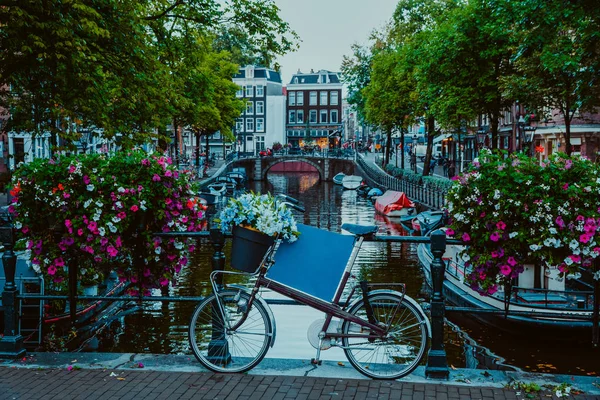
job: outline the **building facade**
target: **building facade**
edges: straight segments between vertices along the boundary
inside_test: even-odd
[[[314,72],[312,69],[310,73],[303,73],[299,71],[293,75],[290,82],[287,86],[286,119],[286,142],[294,147],[317,146],[322,149],[338,146],[341,140],[342,128],[342,86],[338,73],[325,70]]]
[[[249,65],[241,68],[233,80],[240,87],[237,93],[237,97],[246,100],[246,106],[241,116],[237,119],[234,131],[236,138],[236,151],[254,154],[267,148],[272,148],[274,143],[285,143],[284,131],[285,116],[285,98],[280,74],[271,69]]]

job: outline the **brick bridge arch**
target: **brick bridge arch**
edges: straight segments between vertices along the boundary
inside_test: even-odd
[[[354,161],[350,159],[332,158],[314,157],[298,155],[299,156],[282,156],[255,158],[246,158],[233,161],[232,167],[245,167],[249,180],[266,180],[268,172],[274,165],[288,161],[294,161],[303,162],[315,168],[319,174],[320,180],[331,181],[336,174],[342,172],[348,175],[353,174],[355,170],[355,165]]]

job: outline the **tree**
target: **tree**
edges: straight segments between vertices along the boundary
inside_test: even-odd
[[[517,73],[505,79],[507,90],[517,97],[523,102],[535,108],[548,107],[559,110],[564,119],[566,150],[567,154],[571,154],[571,121],[577,112],[591,111],[600,104],[599,87],[600,87],[598,54],[600,39],[597,35],[599,24],[597,7],[587,8],[585,1],[557,1],[543,4],[528,0],[522,0],[516,4],[507,2],[505,8],[512,11],[515,18],[513,39],[516,49],[514,60]]]
[[[370,82],[372,55],[371,51],[367,48],[355,43],[351,45],[352,52],[352,56],[344,56],[341,67],[341,76],[342,80],[347,86],[348,90],[347,99],[348,103],[354,105],[358,119],[362,124],[365,120],[365,99],[362,90],[367,87]]]

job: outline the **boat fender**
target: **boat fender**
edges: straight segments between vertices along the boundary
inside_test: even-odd
[[[268,316],[272,323],[273,332],[272,339],[270,345],[271,349],[273,347],[275,342],[276,336],[276,321],[273,314],[271,309],[266,302],[261,296],[257,295],[255,298],[255,300],[260,302],[267,312]],[[251,295],[251,289],[240,285],[232,284],[227,284],[226,287],[237,289],[245,292],[249,295]]]
[[[431,339],[432,335],[432,330],[431,326],[430,321],[420,304],[412,298],[408,296],[404,296],[404,300],[414,306],[417,311],[421,313],[426,323],[428,337]],[[385,289],[381,289],[377,290],[373,290],[369,291],[369,294],[377,294],[381,293],[388,294],[395,294],[402,297],[403,296],[401,292]],[[347,310],[352,309],[359,301],[363,301],[361,297],[354,301],[346,308]]]

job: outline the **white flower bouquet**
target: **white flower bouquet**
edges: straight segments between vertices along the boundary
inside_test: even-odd
[[[294,242],[300,234],[297,229],[297,225],[294,217],[290,210],[284,203],[278,201],[275,197],[270,194],[259,194],[251,192],[230,200],[221,212],[216,220],[220,225],[222,232],[231,231],[234,226],[240,226],[258,231],[267,235],[273,237],[279,234],[282,238],[290,242]]]

